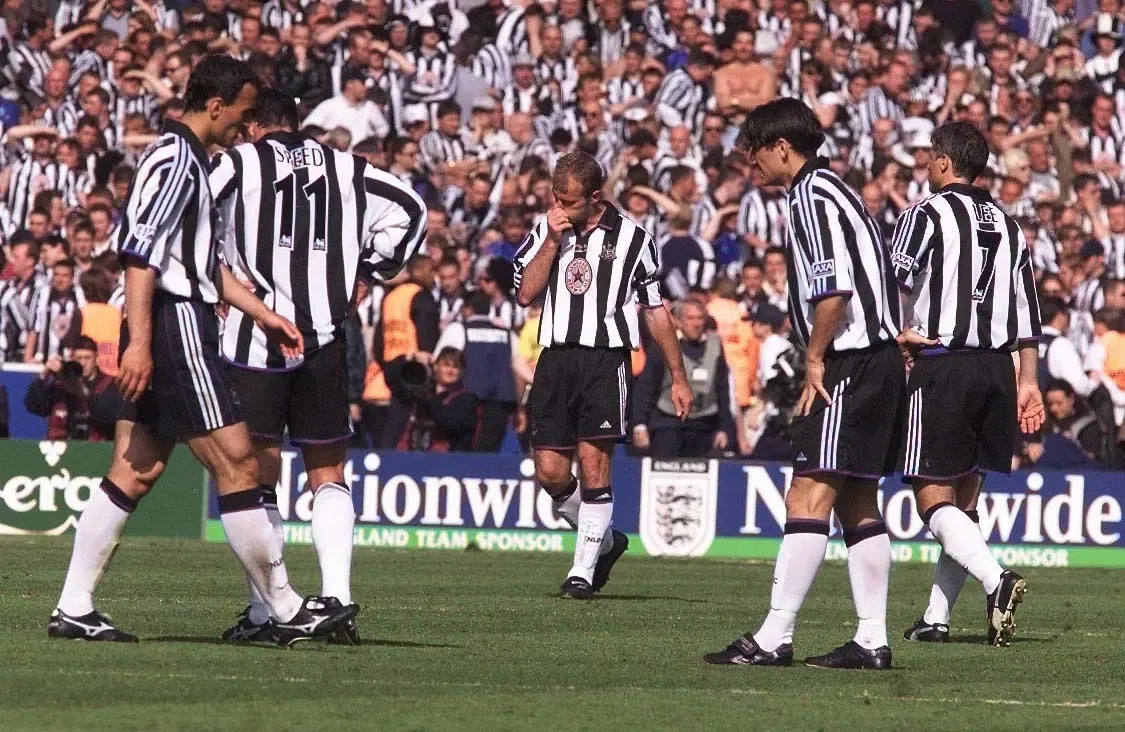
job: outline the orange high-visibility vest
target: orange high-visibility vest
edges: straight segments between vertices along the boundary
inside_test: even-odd
[[[1109,330],[1101,338],[1106,354],[1104,373],[1113,380],[1119,389],[1125,390],[1125,334]]]
[[[753,333],[751,326],[745,321],[740,307],[735,301],[724,298],[714,298],[707,305],[708,314],[715,320],[723,348],[725,357],[734,382],[739,406],[744,408],[749,405],[753,383],[758,366],[760,343]]]
[[[644,348],[638,348],[638,349],[631,351],[631,370],[634,378],[639,377],[644,368],[646,361],[646,354]]]
[[[404,283],[391,290],[384,298],[381,308],[383,328],[383,363],[389,363],[397,358],[414,354],[418,352],[417,330],[410,316],[411,305],[414,298],[422,289],[417,283]]]
[[[111,376],[116,376],[118,372],[118,355],[122,316],[118,309],[106,303],[89,303],[82,308],[82,335],[91,338],[97,345],[97,365],[102,373]]]
[[[377,361],[373,360],[368,365],[365,376],[365,383],[362,397],[364,401],[381,405],[387,405],[391,399],[391,393],[386,383],[384,372]]]

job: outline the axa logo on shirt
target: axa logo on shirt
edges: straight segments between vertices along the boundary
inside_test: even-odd
[[[897,267],[908,270],[912,269],[915,262],[914,258],[902,252],[898,252],[892,255],[892,263]]]
[[[812,276],[818,278],[831,277],[835,275],[835,271],[834,260],[829,259],[813,262],[811,266]]]
[[[139,224],[135,226],[134,233],[134,238],[138,241],[146,244],[152,242],[156,234],[157,229],[156,225],[150,224]]]

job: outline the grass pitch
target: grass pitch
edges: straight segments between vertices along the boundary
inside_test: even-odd
[[[1121,573],[1101,570],[1029,570],[1029,593],[1017,616],[1018,630],[1013,646],[998,650],[983,645],[983,593],[970,581],[954,619],[955,642],[942,646],[906,643],[900,632],[918,616],[929,593],[930,566],[896,566],[892,574],[890,625],[896,670],[883,673],[704,666],[699,657],[758,624],[768,604],[771,565],[709,560],[661,560],[625,556],[601,599],[585,604],[553,597],[570,557],[357,549],[353,579],[365,644],[359,649],[309,645],[294,650],[224,645],[215,640],[245,603],[242,576],[227,547],[183,541],[130,540],[124,543],[102,588],[100,608],[143,639],[139,646],[48,641],[44,627],[62,581],[70,550],[67,540],[5,538],[0,543],[5,562],[0,574],[0,730],[203,730],[326,730],[595,730],[599,732],[654,730],[1125,730],[1125,622],[1118,601]],[[798,627],[797,650],[801,658],[830,649],[851,637],[854,619],[845,570],[836,562],[823,567]],[[312,548],[292,547],[288,552],[291,575],[299,592],[320,590]]]

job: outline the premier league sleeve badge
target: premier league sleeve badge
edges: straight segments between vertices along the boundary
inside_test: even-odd
[[[564,279],[567,290],[573,295],[577,296],[585,294],[589,290],[592,283],[592,270],[591,266],[587,260],[583,258],[576,258],[567,265],[564,275]]]

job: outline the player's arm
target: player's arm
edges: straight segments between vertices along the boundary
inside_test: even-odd
[[[420,197],[396,178],[375,168],[361,158],[355,157],[355,165],[360,166],[357,175],[362,176],[367,205],[364,216],[364,249],[361,257],[360,276],[369,281],[388,282],[401,272],[409,258],[417,253],[426,236],[427,209]]]
[[[908,291],[914,288],[914,280],[931,248],[931,244],[936,233],[936,228],[924,205],[916,205],[908,210],[898,220],[891,244],[891,265],[900,287]]]
[[[242,284],[234,275],[226,264],[220,264],[218,282],[221,301],[243,312],[264,330],[269,338],[279,344],[283,355],[288,358],[297,358],[303,355],[303,338],[298,328],[290,321],[266,307],[264,302]]]
[[[541,221],[533,227],[517,250],[514,261],[514,283],[517,293],[517,303],[523,307],[528,307],[537,300],[547,287],[552,266],[560,250],[562,235],[570,225],[559,209],[552,209],[545,220]]]
[[[1017,400],[1020,427],[1025,434],[1032,434],[1039,430],[1046,418],[1042,397],[1038,387],[1038,340],[1042,333],[1041,322],[1030,253],[1022,230],[1017,228],[1017,250],[1021,253],[1014,284],[1017,319],[1017,331],[1019,355],[1019,366]]]
[[[156,149],[141,161],[131,194],[125,205],[118,237],[118,249],[125,265],[125,318],[128,326],[129,342],[121,357],[117,382],[122,398],[134,402],[147,390],[152,372],[152,305],[157,279],[165,260],[167,232],[180,215],[188,196],[194,195],[195,182],[188,174],[189,167],[183,157],[192,154],[184,142],[173,141]]]

